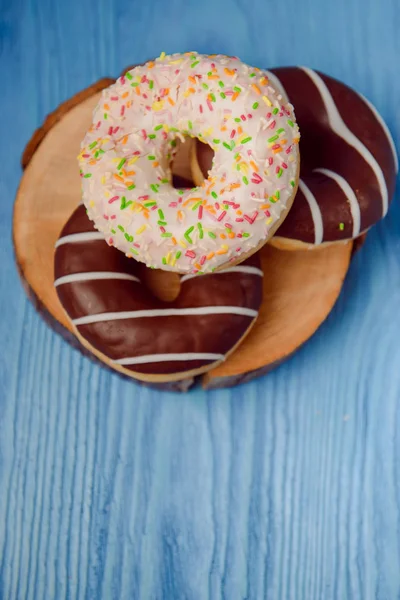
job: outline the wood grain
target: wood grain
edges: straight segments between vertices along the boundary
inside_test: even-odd
[[[195,391],[187,395],[156,392],[125,381],[92,364],[50,331],[26,299],[15,269],[11,239],[12,204],[20,178],[20,155],[32,132],[58,104],[103,75],[117,75],[126,64],[140,62],[164,50],[168,52],[191,48],[237,54],[255,65],[307,64],[348,82],[374,102],[387,121],[398,146],[400,142],[398,57],[400,53],[398,0],[338,0],[334,3],[308,0],[272,4],[256,0],[250,6],[243,1],[186,3],[170,0],[167,11],[161,2],[40,2],[0,1],[0,73],[3,84],[0,103],[4,129],[0,146],[0,261],[0,334],[0,600],[121,599],[378,600],[398,600],[400,592],[400,345],[400,204],[397,196],[387,219],[375,228],[354,258],[340,299],[326,323],[292,359],[267,376],[233,390]],[[279,43],[270,37],[279,25]]]

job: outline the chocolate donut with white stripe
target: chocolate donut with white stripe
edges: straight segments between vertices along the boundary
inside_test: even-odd
[[[362,96],[346,85],[328,76],[304,67],[284,67],[265,72],[274,86],[280,92],[284,103],[289,99],[295,107],[297,120],[302,133],[300,145],[301,157],[301,169],[299,187],[292,209],[270,243],[286,247],[297,247],[301,244],[314,245],[354,239],[366,231],[384,216],[394,195],[398,161],[393,141],[388,128],[375,108]],[[197,158],[203,174],[207,174],[212,161],[212,150],[200,142],[197,146]],[[272,137],[275,124],[270,124]]]
[[[114,248],[107,245],[102,234],[95,230],[81,204],[74,212],[65,226],[56,244],[55,263],[55,285],[61,304],[74,325],[78,338],[91,350],[119,370],[145,381],[171,381],[206,372],[223,360],[241,341],[257,318],[262,298],[262,271],[256,255],[241,264],[214,274],[204,275],[187,275],[181,278],[181,289],[175,301],[166,303],[155,297],[140,279],[141,265]]]

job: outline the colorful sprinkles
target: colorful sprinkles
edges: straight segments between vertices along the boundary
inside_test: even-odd
[[[191,52],[168,56],[164,53],[157,59],[127,72],[105,91],[93,117],[93,123],[82,144],[79,159],[81,171],[83,198],[90,217],[108,241],[113,233],[112,244],[127,254],[155,268],[165,268],[187,273],[207,273],[259,245],[260,241],[267,238],[272,225],[277,222],[291,197],[296,184],[299,134],[292,108],[284,102],[263,71],[249,67],[235,58],[218,55],[206,56]],[[196,137],[209,144],[215,153],[212,169],[200,188],[189,190],[176,190],[171,186],[170,161],[175,153],[178,139],[184,140],[184,136]]]

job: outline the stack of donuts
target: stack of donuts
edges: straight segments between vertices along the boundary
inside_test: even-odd
[[[131,68],[104,92],[93,114],[93,122],[82,143],[79,158],[83,202],[65,224],[55,248],[55,284],[58,295],[81,343],[114,368],[144,381],[163,382],[179,380],[208,371],[220,363],[239,345],[257,319],[262,300],[262,271],[257,251],[267,242],[284,249],[298,249],[357,238],[385,215],[393,195],[398,164],[393,142],[383,120],[367,100],[340,82],[306,68],[284,68],[265,71],[247,65],[233,57],[190,53],[162,56],[141,66]],[[174,301],[164,302],[147,288],[143,271],[145,267],[175,272],[180,275],[180,290]],[[173,187],[171,165],[179,142],[191,137],[196,141],[191,158],[193,187]]]

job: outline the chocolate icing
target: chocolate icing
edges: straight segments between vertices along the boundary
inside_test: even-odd
[[[156,316],[102,321],[78,326],[79,333],[93,346],[112,360],[117,360],[146,355],[176,353],[199,353],[226,354],[240,339],[251,325],[253,317],[247,315],[227,314]],[[155,297],[143,283],[130,280],[108,279],[77,281],[60,285],[56,288],[60,300],[71,321],[85,316],[111,312],[149,310],[168,308],[187,308],[228,306],[243,307],[258,311],[262,300],[262,277],[248,272],[233,271],[190,278],[182,283],[179,295],[174,302],[166,303]],[[101,239],[63,243],[57,247],[55,255],[55,279],[77,273],[100,272],[122,273],[140,277],[141,265],[118,250],[109,246]],[[143,364],[126,365],[127,369],[145,374],[167,374],[187,371],[204,366],[216,360],[202,360],[155,362]],[[75,211],[63,229],[59,239],[72,234],[96,231],[88,218],[84,207],[80,206]],[[261,268],[257,256],[253,256],[242,265]]]
[[[321,93],[316,84],[306,71],[296,66],[272,69],[294,106],[301,133],[300,149],[301,155],[301,179],[314,197],[319,208],[322,225],[322,235],[318,236],[309,203],[300,185],[291,210],[276,235],[310,244],[350,239],[365,231],[381,219],[385,212],[382,194],[376,174],[360,152],[332,129]],[[382,171],[386,185],[389,203],[394,195],[397,165],[387,134],[371,108],[363,98],[346,85],[321,73],[316,73],[327,87],[341,117],[347,127],[374,157]],[[354,194],[360,208],[360,227],[354,233],[354,222],[348,197],[335,180],[314,170],[321,168],[334,172],[347,182]],[[205,176],[211,165],[213,153],[210,147],[198,142],[197,147],[199,165]]]

